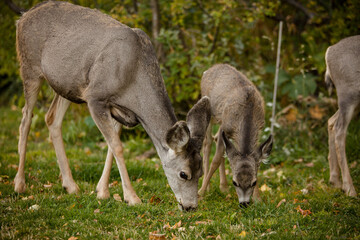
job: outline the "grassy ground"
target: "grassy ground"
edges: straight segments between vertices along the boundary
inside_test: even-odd
[[[113,194],[122,195],[119,172],[113,165],[111,180],[111,198],[107,200],[97,200],[94,191],[101,174],[106,153],[102,137],[86,114],[79,115],[79,107],[72,106],[66,116],[63,129],[67,152],[75,181],[80,185],[81,195],[69,195],[62,189],[55,153],[48,139],[48,132],[43,120],[45,110],[35,110],[33,123],[29,137],[26,166],[27,193],[18,194],[13,191],[13,182],[18,162],[17,148],[18,128],[22,111],[18,108],[0,108],[0,239],[149,239],[149,233],[155,231],[166,236],[152,239],[254,239],[360,239],[360,203],[358,199],[347,197],[339,190],[331,188],[328,183],[329,171],[327,160],[327,143],[326,116],[319,120],[311,120],[307,115],[285,116],[285,120],[292,123],[276,130],[275,145],[270,159],[270,163],[261,167],[258,181],[262,189],[262,202],[253,204],[246,209],[239,209],[235,189],[230,185],[230,193],[220,193],[218,186],[219,180],[217,174],[213,177],[210,192],[200,201],[198,210],[193,212],[182,212],[178,210],[175,198],[168,185],[159,160],[156,155],[145,159],[137,158],[152,147],[151,141],[140,138],[125,141],[127,167],[135,188],[143,204],[131,207],[114,199]],[[354,121],[350,126],[347,147],[349,162],[356,190],[360,193],[360,150],[358,145],[360,141],[360,121]],[[231,184],[231,170],[227,181]]]

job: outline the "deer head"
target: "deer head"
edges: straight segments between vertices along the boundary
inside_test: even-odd
[[[163,160],[163,168],[167,177],[169,184],[175,195],[181,210],[189,210],[197,208],[197,194],[198,182],[203,173],[202,166],[202,159],[200,155],[200,152],[205,133],[211,117],[210,112],[210,105],[208,97],[203,97],[188,113],[186,121],[179,121],[166,133],[166,142],[169,148],[167,155],[167,160]]]
[[[228,157],[233,173],[233,185],[235,186],[236,192],[238,196],[240,207],[246,207],[250,203],[250,199],[253,193],[254,189],[257,184],[257,173],[260,165],[263,160],[267,158],[270,154],[272,149],[273,139],[272,135],[269,136],[269,138],[253,151],[247,154],[242,153],[236,149],[234,145],[226,136],[225,132],[223,130],[221,134],[226,150],[226,153]]]

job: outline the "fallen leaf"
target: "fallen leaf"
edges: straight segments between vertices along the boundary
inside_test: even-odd
[[[27,197],[29,198],[27,199],[33,200],[35,198],[33,197],[35,196],[31,195]],[[1,194],[0,193],[0,195],[1,195]]]
[[[309,189],[304,188],[306,189],[303,189],[301,190],[302,194],[306,195],[306,193],[307,195],[309,191],[307,190]]]
[[[272,189],[269,187],[265,184],[264,184],[260,187],[260,191],[265,192],[265,191],[269,191]]]
[[[170,224],[168,223],[170,222],[166,223],[163,227],[164,230],[169,229],[171,228]]]
[[[70,236],[72,237],[68,238],[68,240],[77,240],[78,238],[79,237]]]
[[[85,154],[89,156],[89,154],[90,156],[92,152],[91,151],[89,147],[85,147],[84,150]]]
[[[166,235],[164,234],[158,233],[158,231],[153,231],[155,232],[150,232],[149,235],[149,240],[166,240]]]
[[[118,185],[118,181],[113,181],[113,182],[109,184],[109,187],[117,186]]]
[[[96,209],[95,208],[94,213],[100,213],[100,209]]]
[[[205,221],[197,221],[196,220],[195,225],[205,224],[203,225],[211,224],[212,220],[209,220]]]
[[[294,162],[298,163],[302,163],[304,161],[301,157],[300,159],[294,160]]]
[[[280,200],[276,207],[277,208],[279,208],[282,204],[286,202],[286,199],[282,199],[281,202]]]
[[[142,178],[139,178],[135,180],[137,181],[135,182],[140,183],[143,179]]]
[[[300,205],[299,205],[295,208],[297,211],[298,212],[304,217],[305,217],[311,214],[311,211],[309,210],[305,210],[301,209]]]
[[[33,204],[30,208],[29,206],[29,210],[35,210],[36,211],[40,209],[40,206],[36,204],[34,206]]]
[[[312,162],[308,163],[306,163],[305,166],[308,167],[314,167],[314,163]]]
[[[43,184],[44,188],[51,188],[52,186],[52,184],[44,184],[44,186]]]
[[[175,229],[181,227],[181,223],[182,225],[181,219],[180,221],[174,224],[171,228],[171,229]]]
[[[9,163],[8,168],[18,169],[18,165],[12,164],[10,164]]]
[[[357,161],[354,161],[354,162],[350,164],[350,168],[352,169],[356,167],[357,165]]]
[[[316,106],[310,108],[309,111],[310,115],[313,119],[320,120],[324,117],[325,113],[325,109],[324,108],[320,108],[318,105],[314,105]]]
[[[154,195],[153,195],[150,200],[149,202],[151,203],[158,204],[161,202],[161,199]]]
[[[246,237],[246,233],[247,232],[243,231],[238,235],[241,237]]]
[[[113,194],[114,201],[115,200],[121,202],[122,202],[122,199],[119,194]]]

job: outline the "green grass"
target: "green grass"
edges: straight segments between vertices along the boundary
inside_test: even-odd
[[[115,201],[113,197],[107,200],[98,200],[94,191],[101,174],[106,155],[102,137],[86,115],[86,111],[78,111],[83,108],[72,106],[66,116],[63,129],[67,153],[75,180],[79,185],[82,193],[78,195],[68,195],[62,188],[55,154],[51,144],[48,140],[48,132],[43,120],[45,111],[36,109],[29,138],[25,171],[27,190],[25,194],[16,194],[13,189],[13,182],[18,162],[17,148],[18,128],[21,118],[21,109],[1,108],[0,131],[0,239],[66,239],[73,237],[80,239],[149,239],[149,233],[156,231],[166,235],[166,239],[296,239],[360,239],[360,199],[347,197],[339,190],[331,188],[328,183],[329,171],[327,160],[327,142],[326,117],[322,120],[316,121],[303,117],[295,123],[276,130],[275,143],[269,164],[262,166],[259,175],[260,186],[265,184],[271,189],[262,193],[262,202],[253,204],[246,209],[239,209],[234,188],[230,185],[230,192],[225,194],[220,192],[218,186],[218,174],[213,177],[210,192],[200,201],[197,211],[189,212],[178,211],[176,200],[167,182],[159,159],[155,157],[137,161],[136,156],[153,147],[149,140],[139,137],[133,139],[125,132],[123,137],[128,171],[137,194],[143,201],[142,205],[129,206],[122,202]],[[356,190],[360,192],[360,151],[359,147],[360,121],[353,121],[350,127],[347,142],[348,158]],[[113,165],[110,182],[118,181],[119,184],[110,188],[111,196],[116,193],[122,195],[119,172]],[[303,216],[297,209],[310,210],[310,215]],[[35,204],[41,207],[37,210],[28,210]],[[52,184],[52,188],[45,188],[44,184]],[[231,184],[231,170],[227,180]],[[307,189],[309,193],[303,194],[302,189]],[[277,206],[283,198],[283,204]]]

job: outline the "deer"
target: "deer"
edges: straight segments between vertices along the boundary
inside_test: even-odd
[[[341,188],[347,196],[357,197],[348,166],[346,154],[346,138],[348,126],[354,116],[359,113],[360,107],[360,35],[344,38],[337,43],[327,48],[325,55],[326,68],[325,77],[325,82],[331,95],[333,89],[336,89],[338,103],[338,109],[334,115],[328,119],[328,139],[329,149],[328,156],[330,175],[329,182],[336,188]],[[342,182],[340,179],[340,171],[341,172]]]
[[[225,174],[224,153],[225,151],[229,160],[232,173],[232,181],[237,193],[240,207],[247,207],[254,192],[254,200],[260,200],[257,184],[257,173],[260,165],[271,153],[273,142],[273,138],[271,134],[259,147],[257,143],[260,132],[265,124],[264,102],[262,97],[256,86],[241,73],[233,67],[227,64],[216,64],[203,73],[201,81],[201,92],[202,96],[206,96],[210,99],[211,111],[211,117],[203,144],[204,177],[199,193],[200,196],[204,196],[214,172],[220,167],[220,191],[227,191],[228,187]],[[216,151],[209,170],[209,159],[212,141],[212,126],[218,123],[220,126],[215,138],[216,140]]]
[[[106,183],[106,175],[113,156],[119,169],[125,201],[130,205],[139,204],[141,201],[131,184],[123,155],[123,148],[119,137],[121,126],[133,127],[141,124],[152,140],[161,161],[166,177],[181,210],[189,211],[196,208],[198,203],[197,196],[198,182],[202,174],[202,159],[200,152],[207,125],[210,120],[210,103],[207,97],[201,98],[189,111],[185,121],[177,120],[163,81],[155,51],[150,39],[142,30],[129,27],[95,9],[91,9],[64,2],[49,1],[38,4],[27,12],[17,21],[16,40],[17,53],[20,64],[20,73],[23,81],[25,104],[22,110],[22,118],[19,130],[20,134],[18,143],[19,159],[18,171],[14,179],[15,192],[21,193],[26,190],[25,177],[24,173],[27,142],[33,111],[41,85],[46,81],[54,91],[55,96],[45,117],[56,155],[62,178],[62,185],[68,193],[79,193],[79,188],[72,176],[64,146],[61,127],[64,115],[71,102],[86,104],[95,123],[105,139],[108,146],[108,151],[103,174],[97,187],[99,198],[105,198],[109,195]]]

